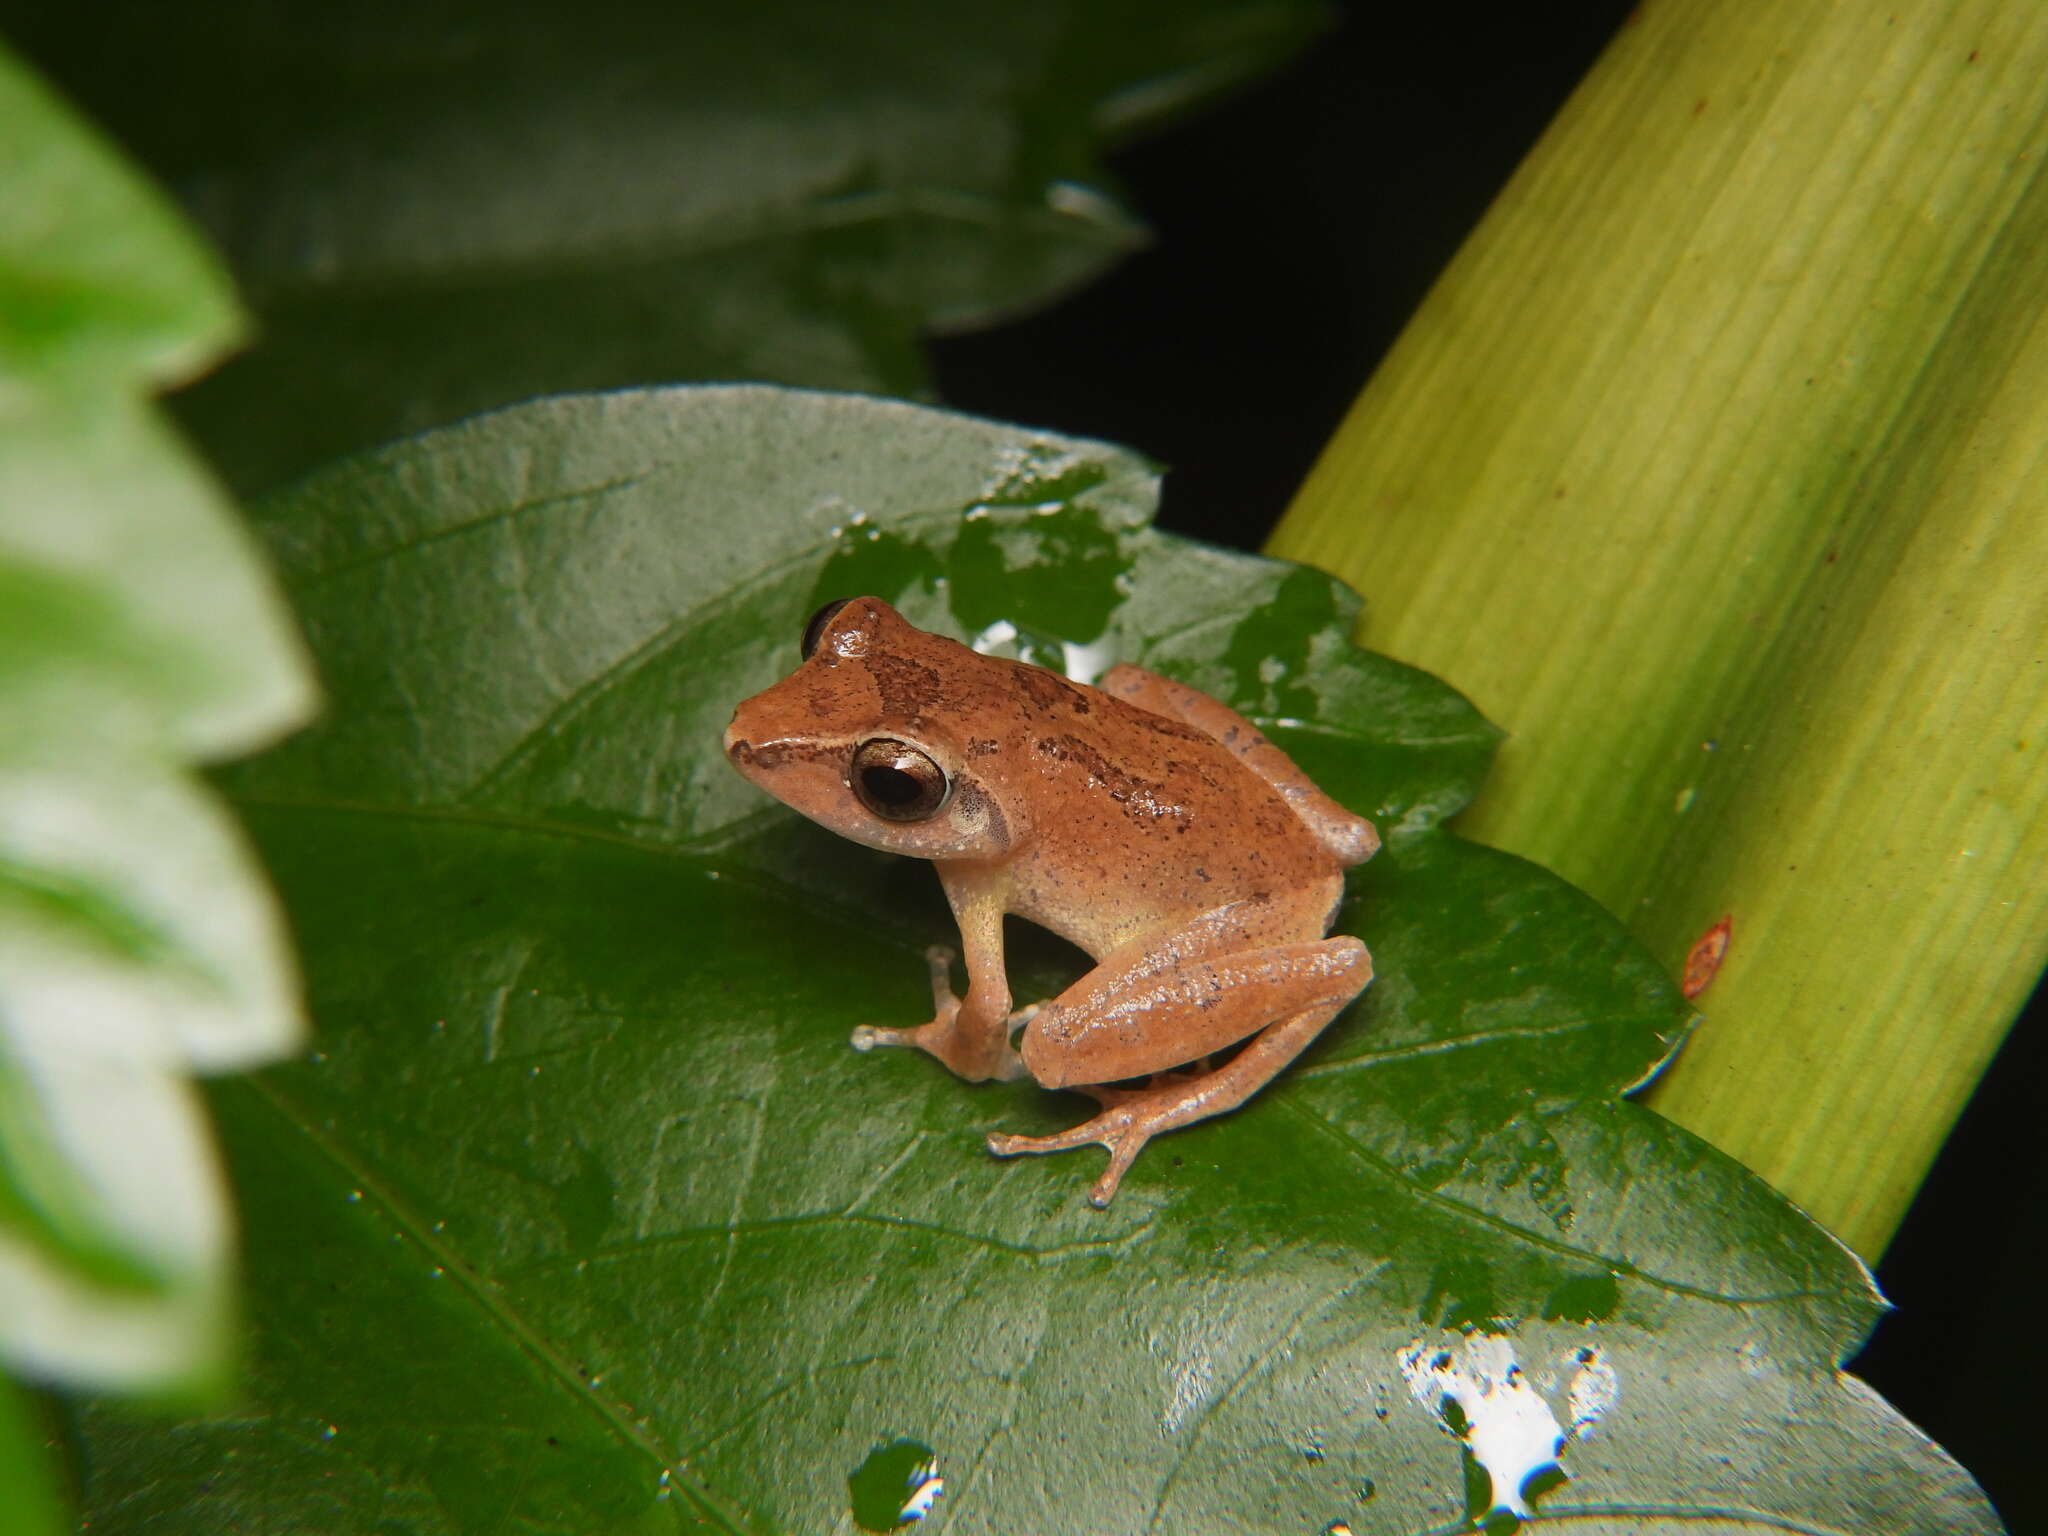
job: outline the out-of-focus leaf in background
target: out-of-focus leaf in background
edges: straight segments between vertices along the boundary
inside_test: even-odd
[[[193,777],[194,766],[262,746],[309,714],[312,683],[286,612],[220,493],[148,398],[216,356],[241,334],[241,320],[215,263],[176,215],[10,55],[0,50],[0,484],[0,1362],[39,1381],[97,1388],[191,1389],[223,1372],[230,1263],[227,1211],[205,1122],[186,1075],[273,1059],[301,1038],[295,976],[272,897],[214,796]],[[0,1503],[25,1530],[44,1517],[35,1445],[0,1443]],[[36,1434],[10,1394],[0,1440]]]
[[[1179,542],[1148,530],[1155,473],[1126,451],[870,399],[734,387],[536,401],[332,467],[260,512],[333,689],[333,717],[232,778],[305,943],[318,1053],[217,1093],[247,1208],[255,1339],[244,1408],[172,1430],[91,1412],[83,1425],[93,1526],[170,1532],[274,1529],[847,1531],[848,1472],[904,1435],[932,1446],[947,1486],[937,1517],[957,1532],[1452,1528],[1474,1509],[1433,1373],[1499,1340],[1561,1427],[1585,1411],[1545,1510],[1575,1510],[1576,1528],[1995,1530],[1969,1479],[1839,1365],[1880,1309],[1855,1258],[1735,1163],[1617,1095],[1665,1059],[1690,1019],[1665,976],[1594,904],[1536,867],[1445,834],[1487,763],[1495,733],[1442,683],[1348,645],[1356,599],[1321,574]],[[1300,1064],[1240,1112],[1155,1142],[1106,1213],[1084,1202],[1100,1154],[995,1162],[981,1135],[1071,1123],[1082,1103],[1023,1084],[968,1086],[916,1054],[852,1052],[854,1025],[923,1017],[923,947],[952,934],[930,870],[837,840],[752,791],[723,762],[718,735],[733,702],[790,669],[801,622],[822,599],[865,590],[895,601],[916,622],[1086,670],[1129,657],[1212,690],[1250,714],[1388,836],[1340,919],[1374,946],[1379,979]],[[1020,932],[1012,970],[1024,999],[1061,986],[1079,957]]]
[[[262,346],[180,401],[180,411],[239,486],[264,485],[335,453],[541,392],[692,379],[754,379],[908,394],[925,390],[920,333],[975,324],[1049,301],[1135,247],[1143,231],[1110,195],[1096,145],[1150,127],[1295,50],[1328,16],[1307,0],[1109,0],[1082,6],[955,0],[548,4],[362,1],[282,11],[256,0],[167,5],[136,0],[90,10],[0,5],[0,24],[178,192],[227,252],[263,326]]]

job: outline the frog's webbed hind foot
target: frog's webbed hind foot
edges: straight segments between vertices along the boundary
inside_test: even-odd
[[[999,1157],[1053,1153],[1098,1143],[1110,1152],[1110,1163],[1089,1192],[1089,1202],[1099,1209],[1108,1207],[1124,1176],[1151,1137],[1234,1105],[1216,1102],[1215,1081],[1221,1073],[1198,1074],[1158,1074],[1145,1089],[1128,1089],[1105,1086],[1078,1087],[1103,1105],[1102,1112],[1066,1131],[1043,1137],[1029,1137],[992,1133],[986,1138],[989,1151]],[[1248,1096],[1252,1089],[1247,1087],[1238,1097]]]
[[[991,1133],[986,1139],[990,1152],[1000,1157],[1057,1152],[1097,1143],[1109,1149],[1111,1155],[1108,1167],[1089,1192],[1090,1204],[1103,1209],[1111,1202],[1123,1177],[1153,1133],[1171,1127],[1142,1125],[1128,1102],[1112,1108],[1071,1130],[1046,1137],[1028,1137]]]
[[[986,1140],[990,1152],[999,1157],[1045,1154],[1099,1143],[1110,1151],[1110,1163],[1090,1191],[1089,1202],[1098,1208],[1107,1207],[1134,1161],[1151,1137],[1236,1108],[1285,1067],[1351,998],[1347,996],[1293,1015],[1259,1032],[1236,1056],[1213,1070],[1157,1074],[1141,1089],[1096,1085],[1081,1088],[1104,1106],[1100,1114],[1066,1131],[1038,1138],[991,1133]]]

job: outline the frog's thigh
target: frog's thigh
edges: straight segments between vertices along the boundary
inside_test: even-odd
[[[1354,938],[1340,937],[1251,948],[1233,953],[1181,959],[1170,966],[1100,967],[1041,1009],[1025,1030],[1021,1055],[1033,1078],[1047,1088],[1100,1084],[1162,1072],[1230,1046],[1276,1021],[1312,1010],[1332,1013],[1362,990],[1372,973],[1364,945]]]

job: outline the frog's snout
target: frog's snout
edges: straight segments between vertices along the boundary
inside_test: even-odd
[[[728,758],[737,766],[753,761],[755,749],[746,716],[749,712],[748,707],[754,700],[749,699],[737,706],[723,734],[723,748]]]
[[[765,723],[758,718],[750,719],[747,705],[742,704],[723,734],[724,751],[731,765],[745,777],[763,784],[765,775],[782,767],[792,759],[807,756],[795,744],[779,738],[771,728],[765,732],[759,728]]]

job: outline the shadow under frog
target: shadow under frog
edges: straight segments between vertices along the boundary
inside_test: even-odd
[[[728,758],[745,777],[819,824],[871,848],[933,860],[958,923],[970,982],[964,998],[951,990],[949,949],[929,951],[935,1016],[917,1027],[857,1029],[854,1046],[914,1045],[969,1081],[1023,1078],[1093,1096],[1101,1113],[1057,1136],[987,1138],[999,1157],[1103,1144],[1111,1159],[1089,1198],[1104,1207],[1149,1137],[1234,1108],[1279,1073],[1372,978],[1367,948],[1353,936],[1325,937],[1343,895],[1343,870],[1376,852],[1375,828],[1332,801],[1250,723],[1210,696],[1128,664],[1113,667],[1095,688],[916,629],[878,598],[827,603],[808,623],[796,672],[738,706],[724,740]],[[1004,960],[1003,914],[1016,913],[1080,945],[1098,965],[1055,999],[1013,1013]],[[1244,1047],[1220,1066],[1204,1059],[1241,1042]]]

